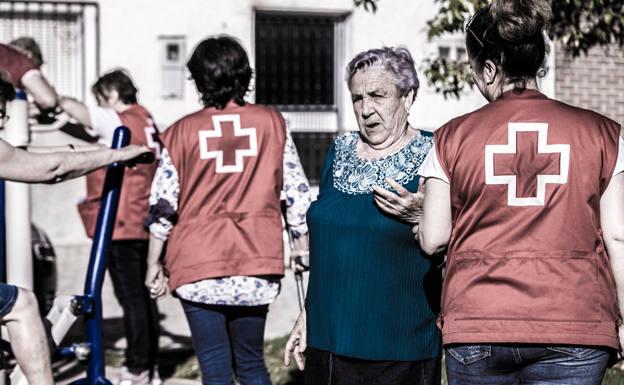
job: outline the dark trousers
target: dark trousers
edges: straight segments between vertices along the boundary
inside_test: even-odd
[[[129,241],[112,241],[107,261],[108,269],[112,281],[115,294],[123,310],[124,329],[127,342],[127,347],[125,353],[125,365],[131,373],[138,374],[145,370],[152,370],[156,362],[158,350],[159,326],[159,316],[156,302],[151,298],[148,290],[144,284],[146,271],[148,240],[133,240]]]
[[[609,350],[578,346],[498,345],[459,345],[446,348],[446,365],[449,385],[597,385],[601,384],[610,356]]]
[[[264,332],[268,305],[256,306],[233,306],[207,305],[182,300],[182,304],[190,327],[193,343],[202,374],[202,385],[229,385],[233,383],[233,374],[241,385],[272,385],[264,360],[263,351]]]
[[[440,358],[417,361],[372,361],[340,356],[329,352],[307,347],[305,354],[305,367],[304,376],[306,385],[439,385],[441,380]]]

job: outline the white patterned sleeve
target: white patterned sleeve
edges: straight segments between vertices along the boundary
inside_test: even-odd
[[[294,238],[307,234],[308,230],[306,219],[306,214],[311,202],[310,186],[305,174],[298,154],[290,133],[287,129],[286,144],[285,142],[283,161],[283,188],[282,195],[285,200],[286,206],[286,221],[290,234]]]
[[[149,209],[147,223],[150,233],[155,237],[162,240],[167,240],[172,228],[176,224],[178,216],[179,182],[178,174],[169,155],[167,150],[163,149],[159,165],[157,169],[152,183],[149,200]]]

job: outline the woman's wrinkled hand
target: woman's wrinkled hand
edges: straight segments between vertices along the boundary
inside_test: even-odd
[[[168,284],[168,278],[165,274],[161,263],[154,264],[148,265],[145,281],[145,285],[148,289],[150,293],[151,298],[156,299],[167,294],[170,290]]]
[[[291,247],[291,259],[290,257],[291,267],[295,272],[303,272],[309,270],[309,241],[308,234],[304,234],[300,236],[292,238]]]
[[[291,356],[293,357],[299,370],[303,371],[305,366],[304,357],[304,353],[306,349],[306,314],[305,310],[302,310],[292,330],[284,351],[284,365],[289,366],[291,362]]]
[[[422,210],[424,199],[424,192],[420,190],[416,192],[410,192],[398,183],[390,178],[385,178],[386,181],[397,193],[390,191],[378,186],[373,186],[374,199],[379,208],[386,213],[413,225],[417,225],[420,221],[422,214]]]

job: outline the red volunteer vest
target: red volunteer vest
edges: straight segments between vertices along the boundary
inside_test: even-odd
[[[1,78],[9,82],[16,88],[22,88],[21,79],[28,71],[38,69],[27,56],[13,47],[4,44],[0,44],[0,78]]]
[[[150,188],[157,166],[157,162],[150,164],[142,164],[133,169],[126,169],[122,186],[118,211],[113,233],[113,240],[145,240],[149,238],[145,225],[148,213]],[[119,114],[121,122],[131,130],[131,144],[144,145],[154,149],[155,155],[160,158],[160,141],[158,133],[151,116],[147,110],[138,104],[133,104],[129,109]],[[89,237],[93,238],[100,205],[101,195],[106,172],[106,167],[87,175],[87,198],[78,207],[86,231]]]
[[[453,229],[448,252],[441,318],[444,343],[525,343],[618,346],[616,323],[618,312],[614,279],[601,235],[599,203],[616,165],[619,125],[603,116],[549,99],[537,91],[510,92],[477,111],[452,120],[435,133],[437,156],[450,181]]]
[[[169,275],[171,288],[175,289],[181,285],[208,278],[237,275],[283,275],[283,254],[280,194],[282,186],[283,156],[286,134],[284,121],[276,110],[259,105],[247,104],[242,107],[230,102],[223,110],[207,108],[187,116],[175,123],[162,134],[163,142],[178,173],[180,183],[179,218],[169,237],[164,263]]]

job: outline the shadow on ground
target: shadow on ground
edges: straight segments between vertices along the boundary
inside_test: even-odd
[[[161,328],[161,345],[158,359],[160,376],[164,379],[174,376],[180,367],[194,357],[191,337],[173,334]],[[108,318],[103,321],[103,342],[105,353],[106,365],[110,367],[122,367],[124,359],[122,349],[116,346],[117,342],[124,337],[123,318]],[[86,366],[76,360],[63,359],[58,357],[53,360],[53,366],[56,383],[65,382],[78,377],[85,371]],[[84,324],[80,317],[69,331],[62,343],[63,346],[69,346],[74,343],[84,342],[86,336]],[[161,313],[161,321],[166,316]],[[163,347],[162,341],[166,341]]]
[[[159,372],[163,380],[172,377],[200,380],[200,372],[194,353],[190,337],[171,334],[165,330],[161,330],[161,335],[167,342],[166,346],[162,346],[159,355]],[[289,369],[282,364],[284,347],[287,337],[282,337],[266,341],[265,346],[265,356],[267,367],[274,385],[304,385],[303,373],[294,368],[294,364]],[[112,318],[104,320],[103,328],[104,344],[107,367],[120,367],[123,363],[123,350],[115,346],[118,340],[123,339],[123,323],[121,318]],[[66,384],[79,377],[84,373],[85,367],[76,361],[59,359],[54,362],[56,384]],[[624,385],[624,373],[621,369],[624,364],[620,364],[613,368],[608,370],[602,385]],[[84,327],[82,323],[77,321],[66,337],[63,345],[84,341]],[[443,370],[442,385],[447,385],[446,377]]]

